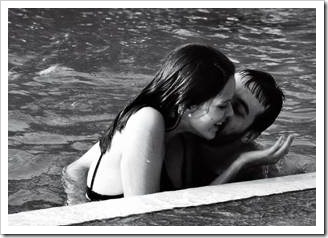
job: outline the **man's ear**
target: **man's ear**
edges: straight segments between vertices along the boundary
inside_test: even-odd
[[[242,136],[241,141],[244,143],[248,143],[254,141],[260,134],[261,133],[252,130],[250,131],[248,131]]]

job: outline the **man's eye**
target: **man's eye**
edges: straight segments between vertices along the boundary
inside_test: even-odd
[[[216,106],[220,109],[224,109],[227,108],[228,105],[226,104],[222,105],[220,105]]]
[[[233,101],[232,104],[232,108],[234,111],[237,110],[238,106],[238,103],[235,101]]]
[[[236,115],[243,116],[245,114],[245,110],[244,109],[240,104],[236,103],[232,105],[233,110]]]

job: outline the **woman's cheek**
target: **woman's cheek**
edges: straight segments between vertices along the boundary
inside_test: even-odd
[[[217,120],[219,120],[223,119],[225,114],[225,110],[219,109],[218,108],[217,112],[216,116],[217,114]]]

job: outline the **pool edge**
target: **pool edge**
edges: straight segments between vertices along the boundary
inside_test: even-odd
[[[249,181],[212,186],[208,186],[181,190],[169,192],[164,192],[139,196],[96,202],[87,203],[71,206],[57,207],[17,213],[8,215],[8,226],[51,226],[68,225],[90,221],[100,219],[106,219],[164,210],[175,208],[204,205],[248,198],[256,196],[262,196],[309,189],[316,188],[316,173],[310,173],[271,178]]]

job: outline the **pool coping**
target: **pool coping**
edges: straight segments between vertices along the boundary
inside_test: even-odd
[[[316,188],[316,172],[303,174],[293,175],[249,181],[202,187],[167,192],[163,192],[145,195],[95,202],[81,204],[70,206],[56,207],[17,213],[8,215],[8,226],[62,226],[80,223],[94,220],[115,218],[116,217],[125,217],[131,215],[146,213],[176,208],[205,205],[230,201],[249,198],[256,196],[262,196],[309,189]]]

